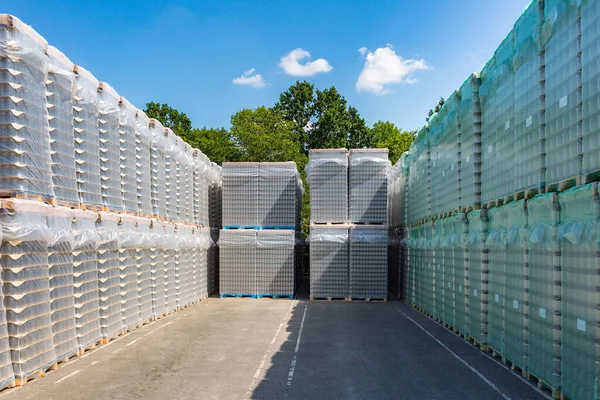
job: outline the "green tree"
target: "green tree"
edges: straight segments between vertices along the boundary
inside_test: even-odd
[[[442,97],[440,97],[440,99],[435,107],[435,109],[430,109],[428,113],[428,117],[426,119],[427,123],[428,122],[431,116],[435,113],[436,113],[440,111],[442,106],[445,104],[445,99]]]
[[[351,106],[348,109],[349,123],[350,123],[347,143],[346,147],[351,149],[364,148],[369,148],[373,146],[375,142],[374,142],[371,131],[366,124],[364,119],[359,114],[357,109]]]
[[[407,150],[414,139],[415,132],[402,131],[394,124],[388,121],[378,121],[373,126],[371,130],[372,138],[375,147],[380,148],[389,148],[389,158],[391,163],[395,164],[401,155]]]
[[[308,144],[310,149],[329,148],[339,148],[346,147],[350,124],[350,120],[347,108],[347,103],[344,97],[339,93],[335,87],[331,87],[323,90],[317,90],[317,95],[315,103],[315,114],[316,120],[308,134]]]
[[[279,99],[274,105],[274,109],[282,114],[285,119],[293,122],[297,140],[301,144],[303,152],[307,154],[308,150],[307,145],[307,132],[312,124],[315,114],[315,96],[314,85],[306,81],[302,82],[298,81],[280,94]]]
[[[240,151],[233,141],[229,132],[223,128],[195,128],[190,131],[188,143],[194,147],[198,148],[214,162],[221,164],[227,161],[239,161],[241,157]]]
[[[156,103],[154,102],[148,102],[146,106],[145,112],[150,118],[154,118],[161,122],[163,126],[170,128],[179,136],[185,139],[192,129],[192,125],[191,121],[187,115],[171,107],[167,104]]]

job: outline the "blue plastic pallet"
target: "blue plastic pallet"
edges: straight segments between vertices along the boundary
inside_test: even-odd
[[[272,298],[276,299],[281,298],[294,299],[294,295],[286,294],[259,294],[258,293],[257,298]]]
[[[227,293],[219,295],[222,298],[228,297],[243,298],[257,298],[257,295],[255,294],[250,294]]]
[[[226,230],[260,230],[260,227],[258,226],[253,226],[235,225],[231,225],[229,226],[224,226],[223,229]]]

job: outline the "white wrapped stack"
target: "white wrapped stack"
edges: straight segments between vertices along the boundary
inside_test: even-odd
[[[100,241],[100,237],[97,232],[95,224],[98,217],[96,212],[77,210],[74,214],[72,229],[75,239],[73,250],[73,278],[77,326],[77,333],[80,352],[93,348],[101,336],[99,304],[99,285],[97,263],[97,251]]]
[[[100,164],[101,188],[103,205],[111,211],[120,211],[124,208],[121,193],[121,179],[119,138],[120,140],[119,125],[120,112],[119,107],[120,96],[111,86],[104,82],[100,82],[98,89],[99,108],[98,123],[98,134],[100,157]]]
[[[182,139],[178,137],[171,131],[171,133],[175,139],[175,148],[174,152],[175,166],[175,192],[174,196],[175,200],[176,217],[174,219],[180,222],[185,222],[185,199],[186,195],[185,188],[185,166],[186,164],[184,143]]]
[[[2,226],[3,240],[0,248],[2,267],[2,277],[12,364],[15,376],[18,384],[39,371],[43,372],[57,361],[54,348],[51,317],[48,263],[48,244],[52,239],[52,235],[47,225],[46,219],[50,207],[42,203],[24,200],[4,200],[0,214],[0,221]]]
[[[136,134],[137,122],[136,118],[137,110],[126,98],[120,96],[119,107],[119,143],[120,165],[120,174],[121,196],[125,210],[131,212],[138,212],[138,197],[136,175],[137,177],[136,158]],[[149,159],[147,161],[149,168]]]
[[[48,112],[46,106],[46,81],[48,74],[48,65],[45,53],[47,42],[29,26],[24,24],[16,18],[5,14],[0,14],[0,84],[2,88],[2,97],[0,97],[0,164],[2,168],[2,177],[0,181],[0,192],[4,195],[16,193],[25,194],[30,193],[53,197],[53,190],[51,172],[50,142],[48,132]]]
[[[98,136],[98,97],[97,90],[100,84],[93,75],[82,67],[74,65],[75,78],[75,91],[73,97],[74,133],[77,182],[80,200],[84,204],[98,206],[102,204],[100,170],[100,154]]]
[[[137,109],[135,124],[135,148],[136,170],[136,184],[137,212],[147,216],[153,215],[152,204],[152,195],[151,150],[152,134],[149,126],[150,120],[143,111]]]
[[[78,353],[78,344],[76,326],[75,301],[73,278],[73,255],[72,250],[74,242],[74,237],[72,227],[72,221],[75,211],[65,207],[53,207],[49,209],[47,221],[52,237],[48,244],[48,263],[50,294],[50,301],[53,341],[57,360],[64,360]]]
[[[176,285],[176,254],[178,246],[178,241],[179,239],[175,232],[175,224],[171,223],[165,223],[165,235],[166,245],[164,253],[163,251],[164,263],[164,269],[165,289],[164,293],[165,299],[165,306],[168,312],[175,310],[177,306]]]
[[[183,290],[182,303],[185,307],[195,301],[194,296],[194,282],[193,278],[195,266],[194,263],[194,246],[195,244],[193,232],[194,230],[193,226],[185,224],[187,225],[183,225],[183,242],[185,246],[184,251],[182,255],[185,268],[182,275],[183,279],[182,286]]]
[[[119,257],[119,252],[120,242],[119,229],[120,215],[113,213],[107,213],[101,212],[96,225],[100,239],[97,258],[99,286],[100,319],[101,330],[103,341],[106,342],[117,337],[124,327],[123,320],[121,316],[120,278]]]
[[[172,220],[177,220],[177,169],[177,152],[176,137],[171,129],[165,127],[164,136],[164,142],[165,148],[164,159],[165,185],[158,190],[164,190],[166,199],[166,216]]]
[[[137,297],[137,280],[136,249],[138,248],[140,240],[136,225],[138,218],[130,215],[122,215],[120,227],[119,231],[121,243],[119,250],[120,284],[121,310],[124,325],[127,330],[133,329],[139,321],[139,317]]]
[[[152,304],[152,278],[151,255],[151,248],[154,246],[153,241],[154,238],[151,233],[151,220],[146,218],[138,218],[137,222],[139,238],[140,238],[138,246],[136,250],[137,284],[137,299],[139,318],[142,322],[146,322],[151,319],[153,315]]]
[[[164,256],[163,254],[166,250],[165,223],[158,219],[152,219],[151,231],[153,248],[152,246],[150,250],[150,262],[152,278],[152,303],[153,313],[155,317],[160,317],[169,311],[166,307],[165,300],[165,267]]]
[[[183,176],[185,191],[185,196],[183,214],[183,220],[189,223],[193,223],[194,221],[193,197],[194,185],[193,174],[194,170],[193,149],[189,144],[184,142],[183,144],[184,152]]]
[[[0,389],[13,386],[15,381],[11,359],[7,322],[7,316],[5,307],[2,301],[0,304]],[[4,297],[2,286],[0,281],[0,296]]]
[[[79,203],[77,187],[73,123],[73,94],[75,86],[75,76],[73,72],[74,65],[66,56],[53,46],[48,46],[47,52],[48,58],[48,78],[46,82],[46,97],[49,120],[49,129],[51,154],[52,180],[54,187],[54,194],[57,199],[73,203]]]
[[[152,213],[154,217],[159,217],[164,218],[168,217],[167,206],[167,198],[168,190],[166,177],[168,157],[166,153],[167,145],[165,134],[165,129],[159,121],[154,119],[149,119],[149,128],[151,136],[151,189]]]

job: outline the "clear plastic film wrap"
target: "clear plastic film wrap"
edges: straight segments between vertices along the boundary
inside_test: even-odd
[[[58,199],[74,203],[79,203],[77,184],[74,139],[73,102],[73,96],[75,89],[75,75],[73,71],[74,64],[62,53],[53,46],[48,46],[46,51],[48,58],[48,78],[46,82],[46,97],[49,122],[50,146],[51,154],[52,181],[54,188],[54,195]]]
[[[82,67],[75,65],[74,69],[75,75],[75,90],[73,98],[74,102],[73,106],[76,168],[79,196],[82,203],[94,205],[102,205],[100,165],[100,153],[98,135],[98,118],[99,106],[98,91],[99,83],[93,75]]]
[[[163,251],[164,261],[164,270],[165,290],[164,294],[165,298],[165,306],[169,312],[177,308],[176,300],[176,289],[175,285],[176,275],[176,253],[178,246],[178,237],[175,231],[175,225],[172,223],[165,223],[165,237],[166,245],[164,253]]]
[[[99,279],[97,262],[98,248],[100,244],[100,237],[96,229],[97,213],[83,210],[75,210],[72,227],[75,238],[73,250],[73,281],[75,289],[75,300],[78,342],[80,349],[85,349],[95,344],[101,337],[99,291]]]
[[[600,51],[598,51],[600,40],[598,25],[600,21],[600,4],[593,0],[583,0],[580,11],[581,21],[581,65],[583,65],[581,76],[582,125],[582,150],[583,154],[582,171],[585,174],[593,173],[597,176],[600,169]]]
[[[488,253],[488,344],[504,354],[505,348],[505,341],[503,340],[506,328],[505,320],[507,300],[506,292],[507,270],[506,256],[507,254],[507,216],[506,207],[500,206],[488,210],[489,229],[485,245]]]
[[[142,110],[137,109],[135,123],[135,154],[136,164],[135,169],[136,191],[137,212],[147,215],[153,215],[152,204],[152,159],[151,155],[152,135],[150,128],[150,120]]]
[[[111,210],[123,210],[123,203],[121,189],[120,149],[119,145],[120,141],[119,125],[120,119],[120,111],[119,107],[120,95],[108,84],[104,82],[100,82],[98,90],[99,109],[98,122],[100,161],[101,192],[102,194],[103,205]]]
[[[188,288],[187,283],[187,255],[189,244],[189,240],[187,228],[186,224],[176,224],[176,232],[178,239],[178,245],[175,254],[175,282],[176,300],[177,308],[181,308],[187,305]]]
[[[469,334],[481,343],[487,343],[488,303],[488,278],[487,259],[488,255],[485,249],[485,244],[488,229],[487,214],[485,210],[475,210],[467,214],[468,228],[467,240],[468,269],[468,328]]]
[[[170,220],[176,221],[178,218],[177,200],[178,196],[178,173],[177,168],[180,151],[177,138],[171,129],[165,128],[164,136],[165,148],[165,187],[164,187],[166,202],[166,209],[167,215]]]
[[[30,193],[54,197],[52,181],[50,139],[48,132],[48,111],[46,105],[46,82],[48,75],[48,60],[45,54],[47,43],[38,33],[15,17],[3,13],[0,17],[0,160],[3,174],[0,180],[0,192],[5,195],[15,193]]]
[[[3,200],[0,214],[3,240],[0,249],[4,300],[13,372],[17,379],[23,379],[31,373],[48,366],[56,361],[54,349],[51,314],[48,260],[48,245],[53,236],[46,221],[50,207],[42,203],[24,200]]]
[[[167,157],[166,152],[167,144],[164,133],[164,128],[158,120],[149,119],[149,129],[151,133],[151,188],[152,212],[155,217],[168,217],[167,207],[166,203],[167,199],[167,182],[166,178],[167,170],[167,162],[171,163]]]
[[[136,133],[137,125],[137,121],[136,116],[138,111],[125,97],[120,97],[118,106],[119,114],[119,152],[121,196],[124,209],[130,212],[143,212],[138,210],[137,171],[137,146],[138,146]],[[150,168],[149,151],[149,147],[147,147],[147,167]],[[149,187],[150,183],[150,177],[148,173],[146,185]]]
[[[257,246],[257,231],[253,230],[221,230],[219,236],[219,254],[220,258],[219,273],[219,287],[221,295],[237,294],[256,295],[256,286]]]
[[[213,250],[215,245],[211,238],[209,228],[201,228],[199,229],[195,229],[196,240],[195,257],[195,264],[198,269],[197,273],[198,275],[197,280],[197,292],[198,298],[203,299],[209,295],[209,266],[209,252]],[[214,254],[210,253],[211,257]]]
[[[310,218],[311,223],[330,222],[348,222],[348,151],[345,149],[332,149],[330,150],[311,150],[309,153],[309,162],[306,168],[307,175],[310,186],[311,215]]]
[[[195,288],[196,282],[195,277],[198,269],[194,263],[194,254],[195,250],[196,242],[194,235],[194,226],[186,224],[187,247],[185,255],[186,272],[184,285],[186,292],[186,296],[185,296],[187,305],[199,299],[195,297]]]
[[[144,218],[138,218],[137,224],[139,239],[139,243],[136,249],[137,298],[139,317],[141,321],[147,321],[154,315],[152,305],[152,248],[154,248],[154,236],[151,230],[152,220]]]
[[[138,309],[137,274],[136,251],[140,244],[141,240],[137,225],[139,218],[131,215],[122,215],[119,229],[119,233],[121,241],[121,246],[119,250],[120,286],[121,310],[123,322],[126,329],[130,329],[140,321]]]
[[[350,229],[349,240],[350,252],[349,275],[349,297],[359,299],[371,298],[376,299],[386,299],[388,288],[388,243],[389,239],[387,226],[373,226],[364,225],[360,226],[355,226]]]
[[[293,296],[295,291],[295,252],[296,232],[293,230],[261,230],[257,232],[257,251],[256,274],[256,291],[258,295],[280,295]]]
[[[164,315],[167,311],[165,304],[165,269],[164,254],[166,250],[165,227],[164,228],[165,223],[158,219],[152,219],[151,232],[153,239],[152,241],[154,245],[150,250],[150,262],[152,278],[152,306],[154,315],[158,317]]]
[[[246,227],[256,227],[260,225],[258,213],[259,199],[259,163],[250,162],[236,163],[229,163],[223,163],[223,190],[222,194],[223,226],[228,227],[235,227],[239,226]]]
[[[600,205],[597,182],[560,193],[558,197],[561,219],[557,234],[560,247],[561,293],[561,390],[571,398],[597,398],[597,354],[593,350],[597,343],[599,332],[598,326],[599,322],[598,309],[600,305],[600,295],[597,290],[598,284],[598,268],[600,261],[598,256],[600,232],[598,221],[600,216]]]
[[[72,228],[72,222],[74,215],[74,211],[65,207],[51,207],[47,217],[48,227],[52,234],[52,238],[48,245],[48,263],[50,294],[50,305],[54,347],[57,360],[68,358],[76,353],[79,349],[77,337],[75,306],[73,255],[72,251],[75,239]]]
[[[387,199],[388,179],[390,166],[387,149],[360,149],[358,150],[350,150],[349,157],[350,162],[348,183],[349,187],[349,218],[352,223],[387,223]]]
[[[184,143],[184,152],[183,175],[185,199],[183,205],[183,210],[181,210],[180,215],[187,223],[194,223],[194,210],[193,206],[194,204],[193,200],[194,190],[194,169],[193,148],[188,143]]]
[[[195,223],[204,226],[208,226],[209,220],[209,215],[208,211],[209,205],[208,199],[209,181],[207,175],[209,167],[205,161],[206,157],[199,149],[194,149],[193,154],[193,211],[194,217],[193,219]]]
[[[326,298],[330,297],[345,298],[349,297],[349,264],[350,258],[349,249],[349,225],[341,225],[334,227],[319,227],[311,226],[308,241],[310,244],[310,264],[311,268],[310,281],[310,296],[317,298]]]
[[[300,193],[297,186],[299,175],[294,162],[282,162],[266,163],[260,162],[259,167],[258,221],[258,224],[262,227],[266,227],[271,228],[275,227],[287,229],[294,229],[298,227],[297,214],[301,201]]]
[[[100,301],[101,334],[105,341],[117,336],[122,331],[124,327],[121,314],[120,280],[119,257],[120,239],[119,230],[120,215],[113,213],[109,213],[101,212],[96,224],[97,232],[100,237],[97,259],[99,284]]]

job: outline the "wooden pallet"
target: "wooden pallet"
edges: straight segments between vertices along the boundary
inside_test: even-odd
[[[465,213],[465,214],[475,210],[480,210],[482,209],[482,205],[480,204],[475,204],[477,205],[464,206],[460,207],[460,209],[459,213]]]
[[[580,184],[587,184],[600,181],[600,170],[592,170],[594,171],[590,171],[583,173]]]
[[[102,344],[102,339],[99,339],[83,347],[80,347],[79,351],[78,352],[80,356],[85,354],[87,352],[95,350],[96,348],[97,347]]]
[[[581,184],[581,177],[573,177],[557,182],[546,184],[545,191],[546,193],[557,192],[562,192]]]
[[[81,203],[79,202],[75,202],[58,199],[53,199],[51,205],[63,207],[76,210],[81,208]]]
[[[310,296],[310,301],[348,301],[348,298],[344,297],[316,297]]]
[[[560,389],[554,387],[542,379],[539,378],[532,373],[528,371],[525,374],[525,378],[537,385],[538,389],[547,392],[553,399],[558,400],[566,399],[566,397],[561,393]]]
[[[483,351],[488,351],[488,347],[487,345],[480,342],[476,339],[469,335],[467,335],[467,342],[478,348]]]
[[[79,356],[79,350],[77,349],[69,353],[63,355],[59,357],[57,357],[57,364],[61,364],[76,360]]]
[[[103,206],[99,205],[95,205],[80,203],[80,209],[83,210],[95,212],[99,212],[104,211],[103,208]]]
[[[52,205],[55,199],[51,196],[46,195],[34,194],[26,192],[0,192],[0,199],[11,199],[30,200]]]
[[[47,372],[56,370],[58,367],[58,362],[54,362],[25,374],[24,376],[19,377],[15,377],[15,386],[25,386],[28,381],[38,378],[43,378]]]
[[[347,301],[352,302],[387,302],[387,298],[355,298],[349,297],[348,299],[347,297]]]
[[[101,344],[107,344],[112,341],[115,340],[120,337],[125,335],[127,333],[125,329],[120,329],[120,330],[112,334],[102,338],[101,340]]]

